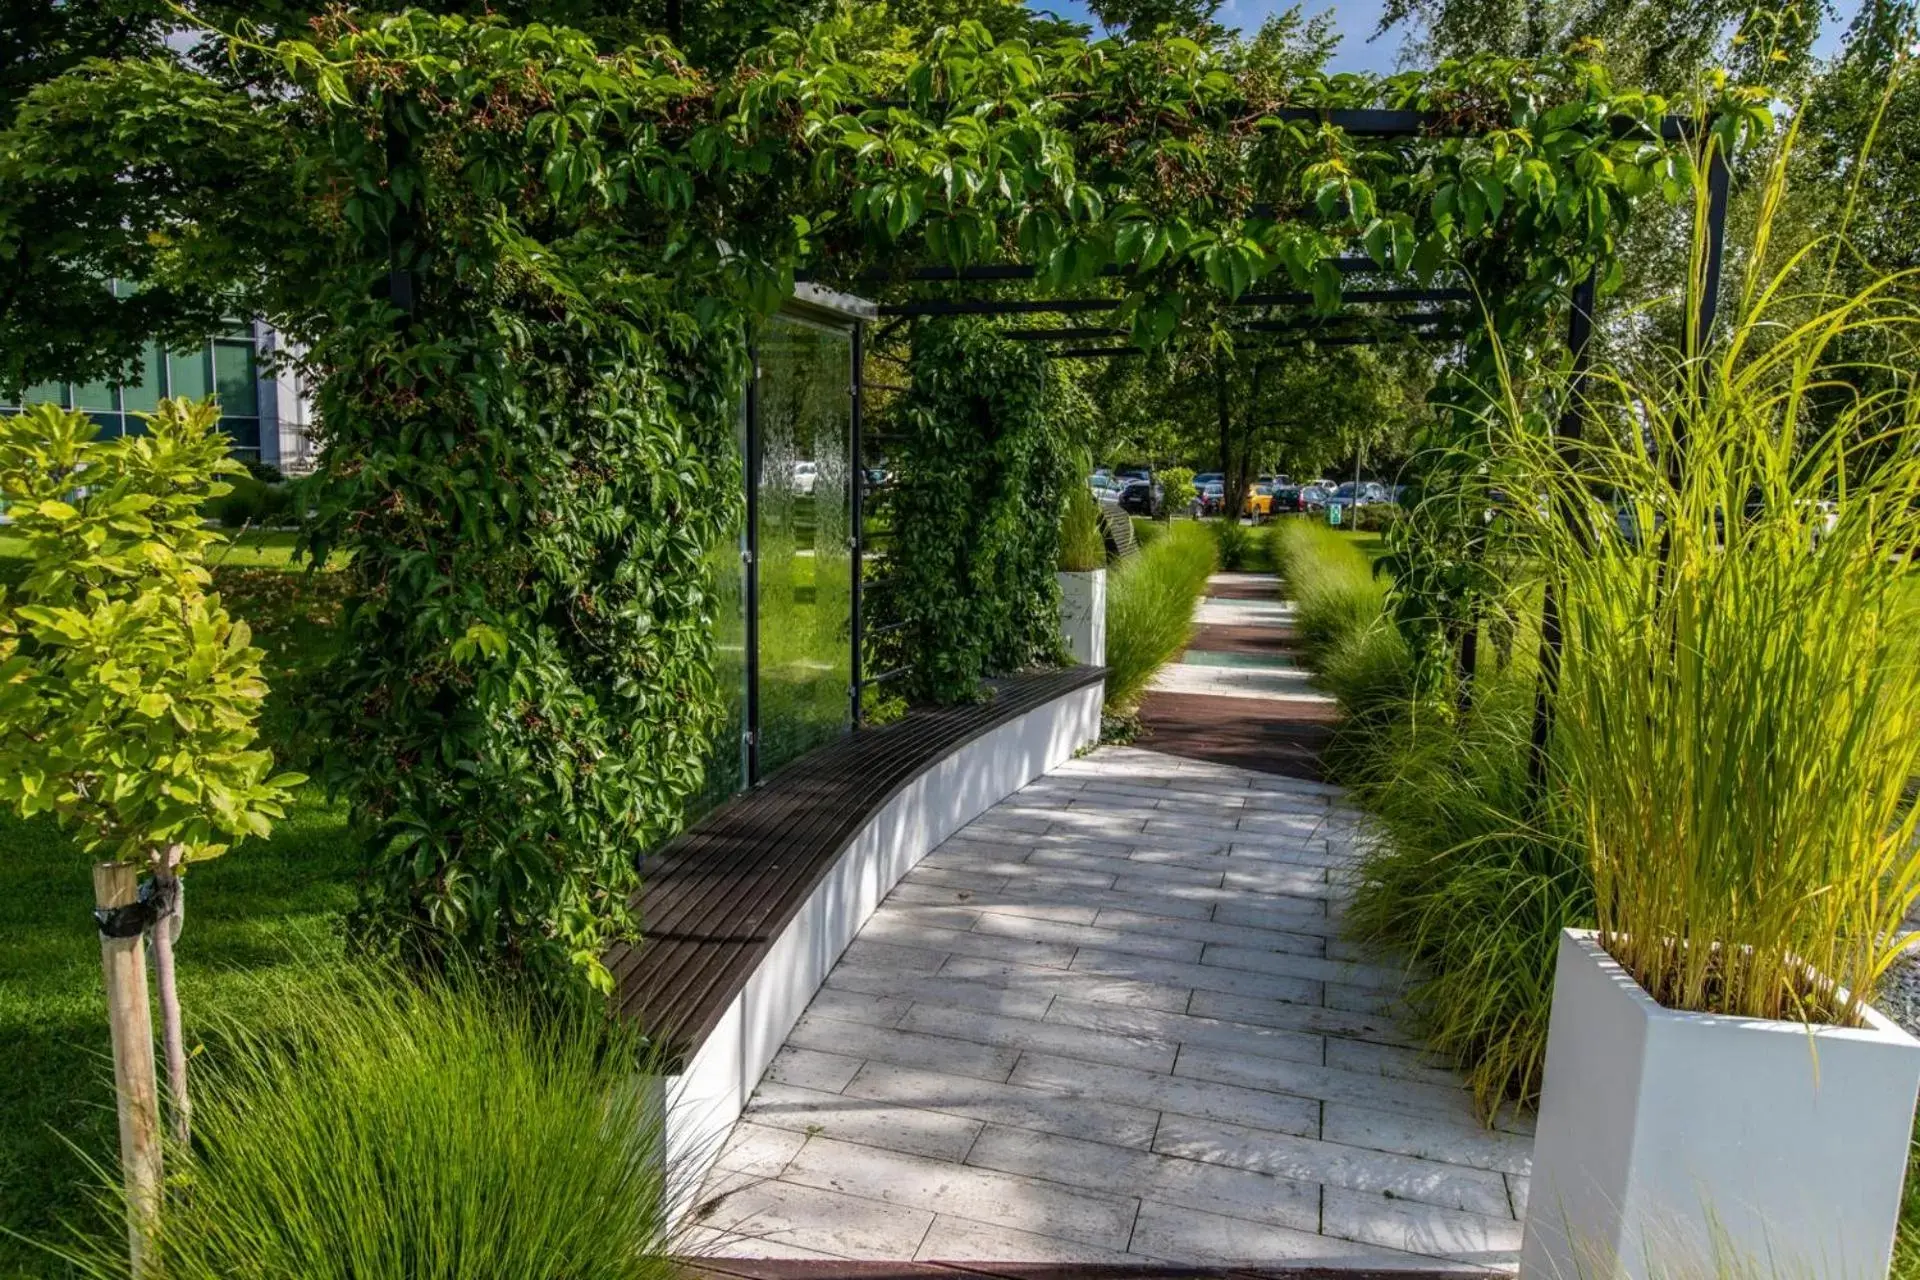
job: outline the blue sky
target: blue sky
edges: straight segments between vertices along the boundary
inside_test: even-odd
[[[1333,71],[1391,72],[1394,68],[1403,31],[1397,30],[1372,40],[1382,7],[1382,0],[1302,0],[1304,10],[1311,12],[1333,11],[1342,40],[1330,63]],[[1246,29],[1256,28],[1269,14],[1289,8],[1291,0],[1225,0],[1220,15],[1223,22]],[[1829,24],[1818,45],[1823,56],[1833,51],[1856,6],[1853,0],[1841,0],[1837,6],[1845,17]],[[1090,21],[1084,0],[1028,0],[1031,7],[1051,10],[1064,17]]]

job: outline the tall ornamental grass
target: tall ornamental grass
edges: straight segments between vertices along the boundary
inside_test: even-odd
[[[1215,566],[1216,543],[1212,535],[1198,522],[1174,522],[1165,534],[1109,575],[1107,608],[1107,661],[1106,706],[1110,715],[1131,715],[1154,672],[1185,649],[1191,637],[1196,605]]]
[[[1521,485],[1547,500],[1515,511],[1523,547],[1560,594],[1567,638],[1551,754],[1556,790],[1585,849],[1602,944],[1664,1005],[1736,1016],[1852,1023],[1899,948],[1898,931],[1920,892],[1911,783],[1920,765],[1920,590],[1912,559],[1920,544],[1920,407],[1910,382],[1920,363],[1920,313],[1911,302],[1915,273],[1887,276],[1853,296],[1833,296],[1822,283],[1823,244],[1806,247],[1776,270],[1766,265],[1769,218],[1763,217],[1744,294],[1727,329],[1704,356],[1596,372],[1585,440],[1551,443],[1516,428],[1506,438]],[[1777,175],[1765,203],[1778,203]]]
[[[546,1012],[477,982],[417,984],[394,969],[348,969],[340,987],[318,998],[305,990],[268,1024],[218,1027],[198,1076],[193,1152],[174,1154],[168,1169],[181,1184],[171,1190],[153,1273],[174,1280],[229,1280],[237,1276],[346,1280],[665,1280],[659,1118],[639,1080],[643,1045],[594,1011]],[[103,1236],[60,1251],[84,1276],[126,1276],[120,1242]]]
[[[1550,810],[1535,803],[1529,792],[1527,754],[1533,697],[1532,666],[1484,671],[1472,712],[1464,718],[1409,702],[1395,720],[1379,716],[1362,734],[1342,736],[1355,776],[1354,795],[1381,838],[1361,863],[1346,922],[1351,935],[1401,955],[1415,976],[1407,994],[1430,1047],[1456,1061],[1466,1073],[1482,1116],[1492,1121],[1509,1104],[1531,1104],[1540,1088],[1558,935],[1564,927],[1592,925],[1592,893],[1579,850]]]
[[[1756,352],[1758,319],[1743,325],[1723,357],[1692,367],[1701,393],[1692,403],[1672,380],[1650,386],[1624,370],[1608,371],[1603,395],[1634,406],[1654,449],[1617,429],[1562,453],[1524,445],[1536,484],[1569,518],[1533,520],[1528,544],[1560,593],[1567,637],[1553,754],[1554,773],[1586,848],[1603,944],[1656,998],[1673,1007],[1751,1017],[1853,1022],[1897,949],[1896,933],[1920,891],[1909,783],[1920,763],[1920,624],[1911,554],[1920,541],[1920,460],[1914,451],[1914,399],[1903,391],[1853,400],[1809,441],[1805,419],[1814,370],[1837,333],[1886,322],[1868,296],[1825,309]]]
[[[1061,521],[1058,569],[1067,572],[1089,572],[1106,567],[1105,541],[1098,503],[1083,482],[1068,485]]]

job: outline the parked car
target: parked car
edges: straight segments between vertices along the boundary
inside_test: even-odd
[[[1267,474],[1259,477],[1259,482],[1265,484],[1274,489],[1292,487],[1290,476],[1283,474]]]
[[[1345,507],[1349,507],[1392,502],[1392,497],[1387,487],[1380,483],[1371,481],[1341,483],[1333,492],[1330,500]]]
[[[813,495],[818,476],[818,464],[812,461],[797,461],[793,463],[792,474],[794,492],[803,496]]]
[[[1101,503],[1113,503],[1118,502],[1127,482],[1116,480],[1108,475],[1096,472],[1089,479],[1089,488],[1094,498]]]
[[[1136,479],[1127,483],[1119,494],[1118,503],[1121,509],[1129,514],[1151,517],[1157,514],[1164,490],[1159,484],[1145,479]]]
[[[1272,517],[1275,512],[1275,488],[1269,484],[1261,482],[1251,486],[1243,503],[1242,515],[1249,518],[1256,524],[1264,522]]]
[[[1324,482],[1313,482],[1301,487],[1299,493],[1297,510],[1311,514],[1323,512],[1334,491],[1334,487]]]
[[[1224,482],[1218,478],[1203,482],[1196,476],[1196,496],[1193,503],[1193,514],[1197,517],[1220,514],[1224,508]]]

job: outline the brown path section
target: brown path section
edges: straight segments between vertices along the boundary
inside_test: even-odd
[[[1237,583],[1210,584],[1207,593],[1209,597],[1217,599],[1227,599],[1269,601],[1276,599],[1276,584],[1268,582],[1235,582]]]
[[[1331,740],[1338,710],[1324,704],[1149,691],[1139,704],[1143,732],[1135,745],[1154,751],[1313,781],[1327,781],[1320,757]]]
[[[716,1258],[690,1257],[673,1260],[677,1280],[1435,1280],[1439,1277],[1457,1280],[1461,1272],[1444,1270],[1301,1267],[1237,1267],[1069,1263],[977,1262],[902,1262]]]
[[[1138,707],[1143,732],[1135,745],[1169,754],[1314,781],[1328,781],[1321,757],[1331,742],[1339,711],[1328,702],[1236,697],[1149,689]],[[1266,658],[1276,665],[1305,666],[1293,627],[1277,624],[1208,624],[1197,626],[1188,650]],[[1209,582],[1210,599],[1272,601],[1278,598],[1277,580]]]
[[[1291,627],[1278,626],[1218,625],[1198,626],[1189,648],[1197,651],[1237,654],[1283,659],[1298,663],[1298,642]]]

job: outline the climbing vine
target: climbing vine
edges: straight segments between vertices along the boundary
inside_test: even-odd
[[[830,279],[888,263],[1014,260],[1037,265],[1039,288],[1108,298],[1136,344],[1236,341],[1217,303],[1282,285],[1331,310],[1349,278],[1334,261],[1361,254],[1376,272],[1421,278],[1464,266],[1493,301],[1489,334],[1521,335],[1609,257],[1638,197],[1685,190],[1691,143],[1661,137],[1662,99],[1617,90],[1577,55],[1530,62],[1485,58],[1378,81],[1232,66],[1190,40],[1001,43],[972,23],[937,33],[906,71],[840,56],[844,20],[779,35],[729,73],[708,76],[661,43],[609,54],[568,30],[416,14],[354,19],[336,11],[303,40],[239,49],[264,70],[242,91],[161,60],[91,65],[36,88],[0,142],[0,249],[26,265],[0,333],[54,335],[0,346],[0,385],[128,370],[145,332],[181,332],[224,312],[261,312],[303,345],[319,397],[326,455],[311,553],[348,552],[354,600],[314,721],[366,852],[364,923],[378,937],[501,957],[560,986],[611,981],[600,959],[609,941],[634,935],[635,855],[675,829],[719,718],[711,651],[711,549],[732,525],[740,483],[731,443],[748,339],[804,267]],[[944,476],[900,534],[901,563],[926,578],[910,613],[931,649],[920,692],[962,697],[977,674],[1047,655],[1060,462],[1035,358],[962,325],[922,329],[911,406],[928,451],[965,459],[972,485]],[[1450,135],[1385,141],[1348,134],[1326,112],[1368,105],[1438,112]],[[1765,121],[1759,97],[1722,85],[1710,112],[1729,145]],[[29,253],[19,239],[28,201],[73,209],[70,233]],[[92,331],[70,314],[74,280],[138,277],[151,287],[97,300]],[[993,616],[933,592],[935,580],[994,591]],[[1483,375],[1490,347],[1475,339],[1466,368]]]
[[[893,503],[894,540],[886,571],[890,586],[875,600],[880,617],[903,625],[902,655],[913,665],[908,678],[911,695],[946,703],[978,696],[982,677],[1061,657],[1058,618],[1059,515],[1071,475],[1072,444],[1063,423],[1051,413],[1047,362],[1036,348],[998,338],[981,320],[924,323],[914,336],[913,383],[899,412],[898,484]]]

